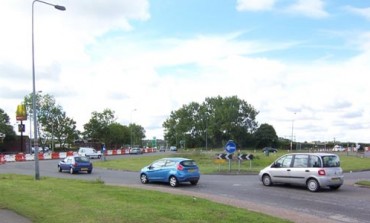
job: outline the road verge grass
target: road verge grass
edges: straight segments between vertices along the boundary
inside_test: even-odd
[[[64,179],[44,177],[40,180],[36,181],[33,177],[20,175],[6,174],[0,174],[0,208],[6,208],[14,211],[28,218],[33,222],[37,223],[42,222],[108,222],[112,223],[117,222],[133,222],[137,223],[146,222],[242,222],[289,222],[266,215],[249,211],[239,208],[212,202],[201,198],[194,199],[189,196],[169,194],[162,192],[116,186],[106,185],[99,178],[95,181],[91,181]]]
[[[266,156],[261,152],[246,151],[242,153],[254,154],[254,158],[252,161],[246,160],[240,161],[233,159],[229,165],[229,161],[216,159],[216,153],[223,153],[222,151],[202,152],[195,150],[188,151],[183,151],[175,153],[166,154],[158,153],[158,155],[150,156],[133,156],[128,159],[114,159],[110,160],[107,156],[108,161],[104,162],[99,161],[94,163],[95,166],[110,169],[132,171],[140,171],[140,169],[158,159],[166,157],[180,157],[189,158],[195,160],[200,168],[201,174],[230,174],[228,173],[237,174],[257,174],[262,169],[270,164],[279,157],[287,152],[270,153],[270,155]],[[347,153],[338,153],[340,157],[342,169],[346,172],[355,171],[370,170],[370,159],[352,155],[347,155]]]

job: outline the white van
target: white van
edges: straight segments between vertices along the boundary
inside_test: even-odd
[[[100,159],[101,157],[101,153],[100,151],[96,151],[94,148],[86,147],[80,147],[78,151],[78,155],[83,156],[85,156],[91,158],[96,158]]]

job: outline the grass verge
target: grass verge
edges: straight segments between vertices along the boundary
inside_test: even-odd
[[[244,160],[239,162],[238,160],[232,160],[229,167],[229,160],[223,160],[215,159],[215,153],[223,153],[222,151],[216,152],[183,151],[181,152],[166,154],[160,154],[152,156],[133,156],[129,159],[114,159],[110,160],[107,156],[108,161],[104,162],[99,161],[94,163],[94,166],[119,170],[136,171],[140,171],[140,169],[158,159],[166,157],[183,157],[195,160],[200,168],[202,174],[236,173],[240,174],[257,173],[263,168],[270,164],[280,156],[287,152],[279,152],[275,154],[273,153],[266,157],[263,153],[255,153],[251,151],[245,152],[246,153],[254,154],[254,158],[252,161]],[[348,155],[345,153],[339,153],[341,161],[341,166],[344,172],[366,170],[370,170],[370,165],[369,158],[364,158],[353,155]]]
[[[16,175],[10,174],[0,174],[0,208],[5,208],[13,210],[36,223],[51,222],[57,223],[60,222],[108,222],[112,223],[117,222],[133,222],[138,223],[145,222],[196,222],[278,222],[290,222],[266,215],[249,211],[239,208],[212,202],[205,199],[194,199],[188,196],[170,194],[154,191],[123,187],[106,185],[100,180],[92,181],[88,181],[64,179],[43,177],[41,180],[37,181],[31,176]]]

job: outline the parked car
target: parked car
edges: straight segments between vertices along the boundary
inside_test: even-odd
[[[90,174],[92,173],[93,167],[93,166],[89,158],[85,156],[68,156],[62,160],[58,163],[58,168],[59,172],[68,171],[72,174],[80,172],[85,171]]]
[[[159,150],[159,152],[165,152],[166,150],[167,149],[163,146],[161,146]]]
[[[341,152],[345,151],[345,148],[339,145],[335,145],[332,150],[334,152]]]
[[[101,157],[101,153],[100,151],[96,151],[94,148],[86,147],[80,147],[78,151],[78,155],[81,156],[85,156],[92,159],[92,158],[96,158],[100,159]]]
[[[147,166],[141,169],[140,175],[140,179],[143,184],[151,182],[162,182],[169,183],[173,187],[177,187],[180,183],[185,182],[189,182],[193,185],[197,184],[200,178],[199,168],[194,160],[189,159],[185,158],[165,158],[158,160]]]
[[[262,150],[263,153],[267,153],[265,152],[272,153],[276,153],[279,151],[275,148],[269,147],[264,147]]]
[[[170,146],[170,149],[168,150],[173,151],[177,151],[177,147],[175,146]]]
[[[340,166],[340,160],[338,155],[326,153],[291,153],[282,156],[270,165],[260,171],[259,178],[265,186],[270,186],[274,184],[283,183],[306,186],[309,191],[314,192],[319,191],[321,188],[328,187],[333,190],[340,188],[344,181],[342,168]]]
[[[136,155],[143,154],[143,152],[140,148],[134,147],[136,148],[132,148],[129,150],[129,154],[135,154]]]

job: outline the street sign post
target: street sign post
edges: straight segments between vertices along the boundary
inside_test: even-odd
[[[233,140],[229,140],[226,144],[225,147],[225,151],[229,154],[233,154],[236,150],[236,145]],[[229,160],[229,172],[231,169],[231,160]]]
[[[252,161],[254,157],[253,154],[239,154],[238,157],[239,166],[239,170],[240,172],[241,161],[244,160],[249,160],[250,164],[250,169],[252,166]]]

